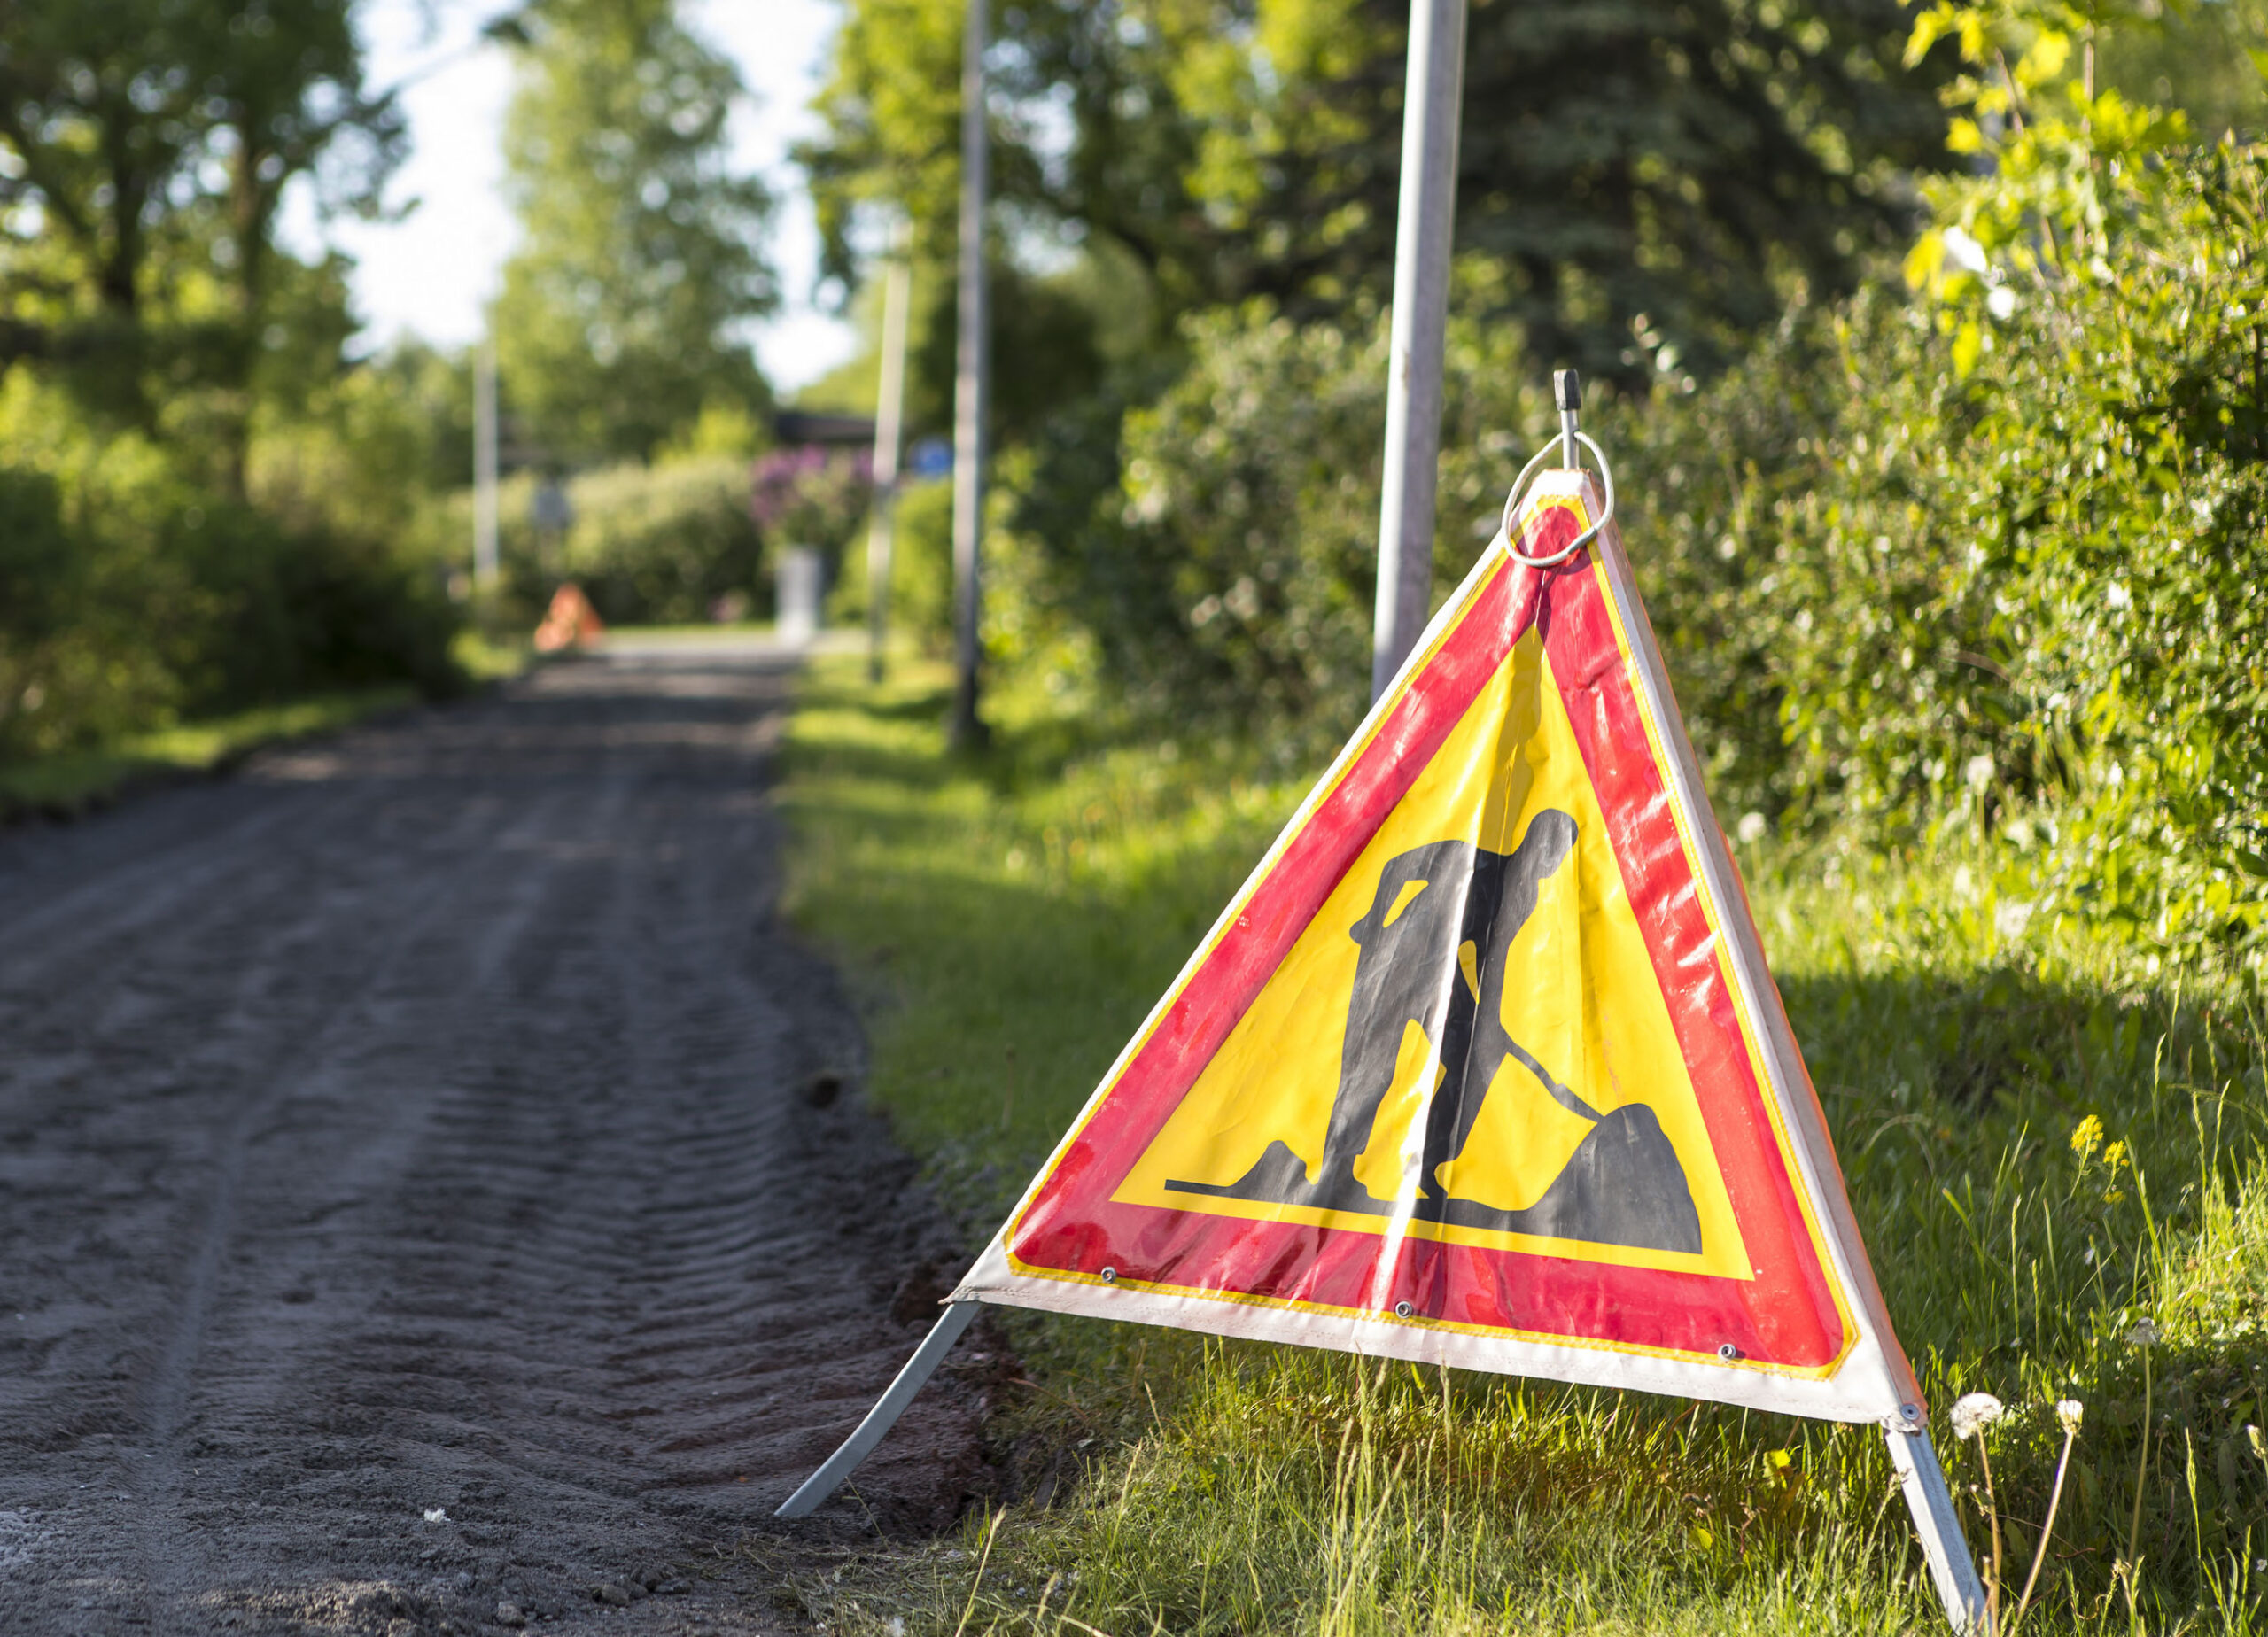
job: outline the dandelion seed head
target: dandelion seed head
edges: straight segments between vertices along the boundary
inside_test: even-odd
[[[1964,1439],[1971,1437],[2005,1414],[2005,1407],[2000,1400],[1987,1393],[1971,1393],[1957,1400],[1951,1409],[1952,1426],[1956,1437]]]

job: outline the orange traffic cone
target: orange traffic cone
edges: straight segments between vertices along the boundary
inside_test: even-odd
[[[556,653],[572,648],[593,648],[604,634],[604,624],[579,585],[568,581],[558,587],[543,620],[533,635],[533,645],[540,653]]]

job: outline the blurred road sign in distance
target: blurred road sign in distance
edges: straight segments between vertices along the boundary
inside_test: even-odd
[[[951,444],[942,438],[928,438],[915,441],[908,453],[906,468],[911,476],[919,479],[933,479],[949,477],[952,469],[953,457]]]
[[[536,530],[549,532],[563,532],[572,526],[576,516],[567,489],[557,477],[547,474],[539,481],[532,493],[530,503],[530,523]]]

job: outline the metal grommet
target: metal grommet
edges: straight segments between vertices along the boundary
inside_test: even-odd
[[[1114,1284],[1118,1276],[1115,1267],[1106,1265],[1100,1270],[1099,1276],[1105,1284]]]
[[[1555,438],[1530,458],[1508,493],[1500,525],[1508,554],[1518,562],[1532,568],[1543,569],[1560,565],[1592,539],[1613,518],[1615,493],[1611,471],[1602,449],[1588,435],[1579,431],[1573,436],[1596,457],[1604,492],[1604,508],[1599,518],[1557,555],[1548,557],[1532,557],[1521,551],[1511,531],[1516,509],[1537,467],[1561,446],[1563,439]]]
[[[1743,1356],[1740,1349],[1732,1342],[1726,1342],[1718,1348],[1717,1353],[1720,1359],[1728,1362],[1736,1361]]]
[[[1406,1300],[1396,1303],[1394,1311],[1396,1316],[1404,1319],[1412,1317],[1415,1310],[1412,1304]]]

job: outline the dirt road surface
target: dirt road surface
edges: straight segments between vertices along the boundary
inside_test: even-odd
[[[858,1034],[826,969],[773,922],[779,832],[764,782],[791,673],[779,656],[715,646],[557,665],[485,699],[262,755],[229,780],[148,795],[87,822],[0,834],[0,1633],[485,1633],[498,1630],[738,1633],[793,1627],[754,1553],[773,1507],[855,1422],[920,1335],[924,1261],[952,1261],[947,1231],[856,1096]],[[937,1528],[983,1486],[975,1382],[940,1378],[831,1512],[843,1532]]]

